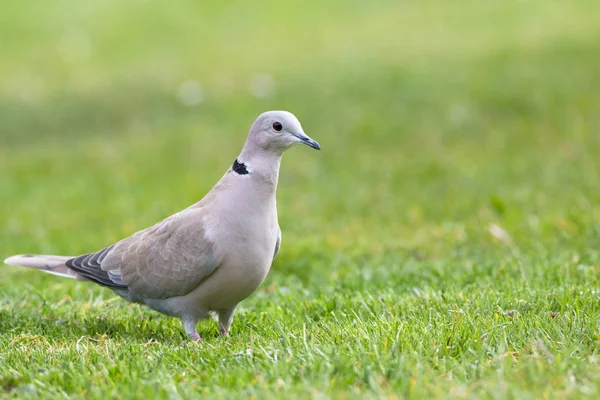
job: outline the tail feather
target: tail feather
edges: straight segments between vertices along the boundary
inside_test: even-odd
[[[81,279],[76,272],[73,271],[66,267],[65,263],[74,257],[49,255],[18,255],[7,258],[3,263],[10,265],[26,267],[40,270],[47,273],[64,277],[75,279]]]

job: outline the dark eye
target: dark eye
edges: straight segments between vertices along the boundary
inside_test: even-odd
[[[283,128],[281,123],[279,122],[274,122],[272,126],[275,131],[280,132]]]

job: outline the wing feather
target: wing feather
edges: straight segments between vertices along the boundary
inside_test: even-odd
[[[101,264],[101,269],[114,284],[124,283],[130,292],[150,298],[159,299],[185,295],[195,288],[218,267],[219,261],[215,255],[212,242],[207,239],[204,227],[202,208],[189,208],[149,228],[119,242],[107,253]]]
[[[122,283],[112,280],[108,273],[101,269],[101,263],[104,258],[112,248],[113,246],[106,248],[95,253],[85,254],[68,260],[65,264],[68,268],[76,272],[86,278],[100,285],[115,289],[123,289],[128,287]]]
[[[274,252],[273,259],[275,259],[280,249],[282,239],[282,235],[281,230],[278,226],[278,235],[276,243]]]

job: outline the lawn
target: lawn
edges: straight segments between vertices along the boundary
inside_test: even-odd
[[[179,321],[118,299],[110,290],[15,267],[0,266],[0,397],[15,398],[294,398],[599,398],[600,394],[600,2],[588,0],[558,1],[319,1],[203,2],[27,0],[0,4],[0,259],[23,252],[76,255],[98,250],[199,200],[237,157],[253,119],[264,110],[285,109],[296,113],[308,134],[322,144],[322,153],[296,147],[284,156],[277,196],[283,245],[264,286],[241,305],[228,338],[220,338],[214,320],[200,323],[201,344],[188,341]]]

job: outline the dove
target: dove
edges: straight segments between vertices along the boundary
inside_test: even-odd
[[[304,133],[302,126],[294,115],[285,111],[269,111],[260,115],[252,125],[242,150],[226,173],[200,201],[152,226],[99,251],[78,256],[34,255],[29,254],[13,256],[5,260],[6,264],[32,268],[56,275],[94,283],[110,289],[127,301],[146,305],[158,312],[181,319],[186,334],[195,341],[202,341],[197,331],[197,323],[213,314],[217,315],[220,335],[228,335],[237,306],[261,285],[280,249],[282,237],[278,222],[276,195],[281,160],[284,151],[300,143],[320,151],[320,145]]]

